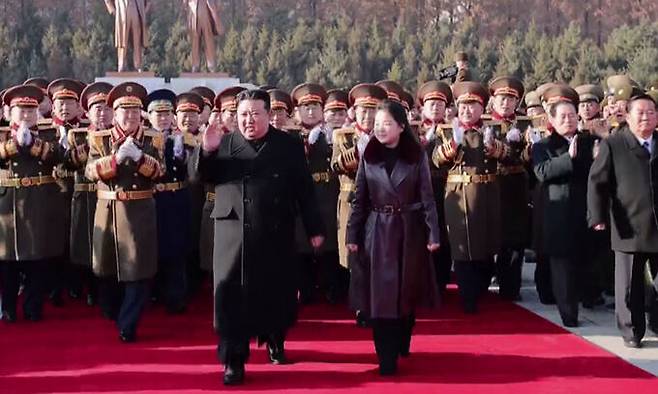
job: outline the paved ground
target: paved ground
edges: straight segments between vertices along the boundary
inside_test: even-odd
[[[608,309],[603,305],[591,310],[580,308],[579,318],[580,328],[566,328],[571,332],[584,338],[594,344],[618,356],[636,366],[658,377],[658,335],[648,330],[643,342],[644,347],[640,349],[630,349],[625,347],[617,329],[614,316],[614,310]],[[523,279],[522,300],[517,304],[560,326],[561,320],[555,305],[542,305],[539,301],[533,282],[534,264],[524,264]],[[608,303],[613,302],[613,298],[607,298]]]

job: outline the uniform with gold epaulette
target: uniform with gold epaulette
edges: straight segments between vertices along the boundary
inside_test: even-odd
[[[190,233],[191,219],[190,192],[188,183],[187,158],[191,149],[185,147],[185,136],[181,131],[165,130],[157,130],[164,139],[163,154],[166,167],[165,173],[155,186],[155,197],[158,222],[158,275],[156,279],[156,285],[159,290],[161,299],[167,311],[173,314],[182,313],[186,308],[186,299],[188,287],[188,271],[187,262],[191,240]],[[179,118],[186,116],[190,113],[200,115],[204,107],[204,100],[199,94],[190,92],[178,95],[167,89],[160,89],[150,93],[147,99],[147,110],[149,114],[156,113],[171,115],[175,112]],[[193,135],[188,133],[188,142]]]
[[[302,265],[301,269],[302,278],[300,286],[300,299],[304,302],[310,302],[314,297],[314,290],[316,286],[322,291],[329,302],[335,302],[338,292],[337,272],[338,268],[338,258],[336,206],[338,202],[339,184],[337,176],[331,169],[330,165],[332,153],[333,129],[326,124],[323,119],[324,106],[327,100],[328,95],[324,88],[318,84],[304,83],[294,88],[291,93],[292,105],[301,110],[300,117],[302,121],[300,135],[304,143],[307,162],[313,181],[315,193],[320,213],[327,232],[325,240],[320,250],[314,251],[310,246],[301,218],[297,218],[296,229],[297,252],[301,254]],[[311,112],[315,117],[308,117],[304,106],[313,106]],[[316,260],[318,264],[313,264],[312,260]],[[312,122],[316,124],[306,124]]]
[[[442,124],[445,114],[445,110],[441,111],[439,118],[433,117],[432,113],[427,113],[433,105],[440,105],[442,101],[446,107],[453,104],[452,91],[447,83],[435,80],[424,83],[417,92],[417,101],[425,108],[427,102],[428,110],[423,109],[424,121],[418,126],[419,140],[425,141],[425,147],[430,163],[432,159],[432,154],[437,146],[449,147],[452,139],[452,125]],[[437,274],[437,283],[440,289],[445,289],[451,278],[452,261],[449,238],[446,224],[444,207],[445,187],[450,165],[430,165],[430,171],[437,210],[441,241],[441,247],[438,252],[432,254]],[[442,153],[441,148],[436,153]],[[444,156],[443,162],[447,163]]]
[[[494,138],[493,130],[482,127],[481,120],[475,125],[458,125],[463,133],[463,141],[455,141],[459,130],[452,130],[452,136],[445,139],[450,142],[435,146],[432,158],[433,164],[440,168],[449,167],[445,196],[445,213],[453,261],[465,312],[474,313],[477,309],[477,302],[487,287],[492,273],[493,256],[500,251],[500,194],[497,172],[498,161],[505,159],[509,152],[504,143]],[[453,93],[457,103],[479,103],[483,108],[489,97],[487,89],[480,83],[467,81],[454,83]]]
[[[87,177],[97,183],[97,205],[94,224],[94,250],[93,263],[94,273],[109,283],[124,283],[125,295],[118,317],[121,341],[134,341],[137,324],[144,304],[148,298],[148,280],[155,275],[157,268],[157,223],[155,202],[153,196],[155,184],[164,174],[166,167],[163,158],[164,142],[162,134],[153,130],[144,130],[140,126],[128,136],[116,126],[108,130],[97,131],[90,133],[90,151],[86,171]],[[107,103],[116,111],[119,107],[128,110],[141,109],[147,95],[146,90],[139,84],[128,82],[115,86],[108,94]],[[127,156],[122,163],[117,160],[119,149],[131,137],[136,148],[126,147],[141,156],[137,161]]]
[[[331,169],[339,175],[340,190],[337,209],[338,223],[337,235],[338,243],[339,259],[341,266],[348,267],[348,253],[346,243],[346,228],[351,209],[350,204],[353,198],[355,177],[361,153],[367,144],[371,130],[362,129],[356,124],[352,127],[333,130],[333,142],[331,164]],[[350,103],[353,107],[374,108],[383,100],[388,97],[386,91],[382,88],[373,84],[364,83],[353,87],[349,94]]]
[[[499,160],[497,173],[500,186],[501,211],[503,216],[501,223],[501,250],[496,259],[496,275],[500,286],[499,295],[505,299],[514,300],[519,297],[524,251],[530,242],[531,216],[529,205],[530,201],[528,168],[530,164],[529,147],[526,137],[526,132],[531,125],[531,119],[525,116],[519,116],[513,110],[511,114],[503,114],[496,112],[495,103],[490,118],[484,122],[485,126],[493,129],[496,136],[506,144],[509,149],[509,155],[503,159]],[[489,85],[492,97],[505,96],[517,102],[523,98],[525,90],[523,84],[519,79],[509,76],[503,76],[494,79]]]
[[[62,78],[52,81],[45,90],[53,103],[53,111],[51,124],[42,126],[48,128],[54,142],[59,142],[64,148],[68,148],[68,135],[70,130],[77,128],[85,127],[74,113],[63,114],[58,112],[58,108],[62,108],[67,104],[55,105],[58,101],[78,103],[85,85],[81,82],[72,79]],[[68,166],[66,160],[54,168],[53,172],[61,191],[56,203],[61,213],[62,231],[66,234],[70,234],[72,222],[72,200],[74,191],[75,175],[75,169]],[[77,275],[74,276],[70,266],[70,246],[67,242],[65,253],[61,258],[57,270],[51,279],[53,280],[50,298],[55,305],[61,303],[61,290],[66,284],[73,285],[77,280]],[[79,286],[69,286],[69,293],[79,298]]]
[[[91,125],[68,130],[68,148],[65,154],[64,167],[68,170],[74,171],[74,181],[71,205],[71,219],[69,243],[70,247],[70,260],[73,265],[77,266],[79,275],[72,279],[78,279],[72,283],[77,285],[73,290],[81,290],[86,286],[88,290],[87,299],[88,305],[95,305],[98,291],[98,282],[93,274],[92,265],[94,218],[97,201],[96,194],[96,184],[88,179],[85,175],[85,169],[89,155],[89,132],[96,130],[96,126]],[[97,82],[87,86],[80,95],[80,104],[84,111],[88,112],[93,105],[105,105],[107,94],[112,88],[111,84],[103,82]],[[112,126],[108,124],[97,126],[103,129]]]
[[[16,321],[16,308],[21,272],[25,275],[24,314],[27,320],[41,320],[42,314],[44,283],[51,268],[47,262],[63,253],[66,242],[65,235],[59,226],[62,221],[57,218],[63,213],[53,208],[52,202],[58,198],[59,189],[52,174],[52,167],[61,162],[63,152],[58,143],[49,141],[41,135],[35,123],[26,131],[20,130],[18,125],[3,129],[0,133],[0,168],[3,170],[0,177],[0,267],[2,271],[2,304],[5,320]],[[43,91],[35,86],[19,86],[9,89],[3,96],[3,104],[23,110],[35,111],[43,97]],[[26,141],[22,147],[18,141]],[[25,139],[18,137],[26,135]]]

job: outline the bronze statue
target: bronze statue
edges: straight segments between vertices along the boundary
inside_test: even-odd
[[[214,72],[216,63],[216,53],[214,36],[220,34],[222,30],[222,26],[220,20],[216,0],[182,0],[188,11],[188,25],[190,41],[192,45],[192,72],[199,72],[200,61],[199,50],[201,37],[202,35],[205,46],[205,55],[207,67],[210,72]]]
[[[146,13],[149,7],[148,0],[104,0],[109,13],[115,15],[115,46],[117,47],[118,61],[118,72],[126,71],[126,60],[129,43],[129,39],[132,35],[133,55],[134,66],[140,73],[142,70],[142,53],[148,42],[148,28],[146,22]]]

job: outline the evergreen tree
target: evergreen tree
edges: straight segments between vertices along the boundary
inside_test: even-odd
[[[221,70],[233,76],[237,76],[241,75],[241,62],[242,56],[240,52],[240,33],[232,26],[227,32],[222,50],[218,53],[219,61],[218,63]]]
[[[163,77],[167,78],[176,76],[182,71],[191,69],[190,47],[188,31],[186,25],[183,21],[179,20],[174,23],[171,29],[170,34],[164,45],[163,54],[167,54],[163,58],[161,62],[156,65],[157,69],[153,70]]]
[[[553,41],[546,36],[543,36],[539,43],[539,48],[536,57],[532,63],[533,67],[532,68],[533,72],[530,74],[526,74],[525,83],[526,88],[535,88],[543,83],[550,82],[555,80],[555,76],[558,66],[557,60],[554,56],[554,46]]]
[[[658,59],[658,48],[646,44],[643,46],[638,48],[630,60],[628,72],[640,86],[645,86],[658,79],[658,63],[656,63],[656,59]]]
[[[403,68],[398,59],[396,59],[392,64],[386,75],[386,79],[388,79],[396,81],[401,81],[403,78]]]
[[[255,82],[257,70],[258,72],[257,65],[258,59],[255,57],[258,44],[258,32],[253,24],[249,23],[245,29],[241,33],[240,45],[242,61],[242,71],[240,75],[241,80],[248,82]]]
[[[598,84],[600,81],[602,76],[602,72],[605,68],[603,64],[603,56],[601,51],[592,40],[584,40],[580,49],[578,62],[575,69],[574,76],[571,82],[572,86],[576,86],[584,84]]]
[[[576,66],[578,62],[578,58],[582,37],[580,28],[575,23],[571,23],[567,29],[562,34],[557,41],[555,49],[556,53],[556,59],[560,66],[557,70],[556,75],[556,79],[559,81],[568,83],[573,79]]]
[[[522,60],[524,55],[522,49],[522,41],[519,32],[515,31],[506,37],[501,46],[499,51],[498,62],[496,67],[495,76],[510,75],[523,79],[523,75]]]
[[[44,58],[46,59],[47,75],[48,79],[52,80],[63,77],[73,77],[72,63],[70,55],[71,41],[71,34],[69,30],[61,30],[53,23],[47,29],[43,38],[42,45]]]

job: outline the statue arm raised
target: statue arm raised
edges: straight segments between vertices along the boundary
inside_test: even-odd
[[[107,9],[110,14],[114,14],[116,10],[115,7],[114,0],[105,0],[105,4]]]

